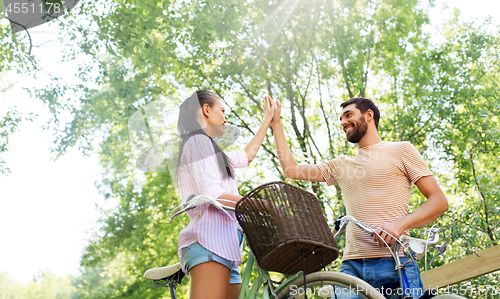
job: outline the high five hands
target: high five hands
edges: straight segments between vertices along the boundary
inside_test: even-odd
[[[262,102],[263,109],[264,123],[268,125],[272,122],[275,113],[276,107],[276,106],[275,102],[267,95],[263,97]]]
[[[281,114],[281,104],[278,99],[276,102],[270,97],[271,96],[265,95],[262,101],[263,102],[264,118],[264,122],[273,126],[279,123],[280,122]]]

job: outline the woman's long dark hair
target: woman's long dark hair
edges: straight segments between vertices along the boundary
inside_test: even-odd
[[[213,107],[215,103],[219,98],[216,94],[210,91],[201,90],[194,93],[181,104],[180,107],[178,122],[178,131],[182,138],[177,159],[176,174],[178,174],[184,146],[188,139],[198,134],[204,135],[211,140],[212,145],[213,145],[219,168],[223,176],[223,180],[229,177],[234,178],[234,173],[232,165],[226,155],[213,140],[213,139],[204,132],[197,120],[202,118],[202,108],[206,103],[209,107]]]

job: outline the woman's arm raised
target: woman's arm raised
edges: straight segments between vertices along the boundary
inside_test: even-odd
[[[276,107],[273,101],[269,96],[264,96],[262,101],[263,103],[264,119],[263,123],[255,135],[245,148],[244,150],[247,156],[249,163],[254,159],[263,142],[270,124],[273,118]]]

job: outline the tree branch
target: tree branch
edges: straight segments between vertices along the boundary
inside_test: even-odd
[[[269,148],[266,144],[263,143],[262,146],[267,153],[271,156],[271,160],[273,164],[273,165],[281,177],[284,178],[284,176],[281,170],[280,164],[278,164],[276,154],[271,150]],[[247,123],[240,117],[236,111],[231,108],[233,115],[235,115],[238,120],[240,120],[240,125],[244,128],[248,130],[252,135],[255,135],[254,131],[253,131]],[[235,104],[239,106],[239,107],[247,111],[249,111],[243,107],[238,103]],[[268,140],[266,135],[266,140]]]
[[[476,174],[473,158],[474,158],[473,153],[470,158],[472,168],[473,172],[474,181],[476,186],[477,187],[483,202],[483,206],[484,210],[486,227],[487,233],[490,239],[495,247],[497,245],[496,241],[489,223],[489,217],[488,206],[486,200],[486,199],[477,179]]]
[[[349,95],[350,98],[353,98],[354,96],[349,83],[348,74],[345,64],[345,61],[343,55],[339,55],[340,62],[344,79]]]
[[[319,63],[315,54],[312,47],[310,49],[313,60],[316,64],[316,68],[318,84],[319,99],[320,107],[324,120],[326,124],[329,143],[329,147],[330,157],[334,157],[333,148],[333,142],[328,118],[326,117],[326,113],[324,107],[323,100],[321,88],[321,74],[319,68]]]
[[[245,91],[246,93],[253,102],[257,105],[258,109],[262,112],[263,110],[261,106],[261,103],[256,99],[255,98],[252,93],[245,85],[243,82],[239,82],[235,80]]]
[[[288,51],[285,54],[285,58],[287,73],[285,76],[286,78],[286,91],[287,97],[289,100],[291,104],[291,110],[292,120],[291,124],[293,128],[299,142],[301,148],[303,152],[306,156],[307,158],[307,152],[306,145],[304,139],[304,138],[301,133],[297,126],[296,120],[295,109],[296,105],[294,96],[292,92],[292,89],[290,85],[291,80],[289,74],[288,69],[289,71],[289,61],[290,59]]]
[[[27,34],[29,38],[30,45],[30,49],[28,55],[29,56],[31,56],[32,46],[33,48],[32,41],[32,40],[28,30],[27,31],[27,27],[10,19],[6,17],[5,18],[12,23],[16,24],[22,27],[23,27]]]

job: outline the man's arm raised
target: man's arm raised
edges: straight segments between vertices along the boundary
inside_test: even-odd
[[[323,182],[325,181],[317,165],[311,164],[298,164],[291,152],[286,140],[283,127],[281,121],[281,104],[278,100],[276,103],[276,109],[271,125],[273,127],[276,149],[279,160],[285,176],[287,178],[312,181],[317,182]]]

